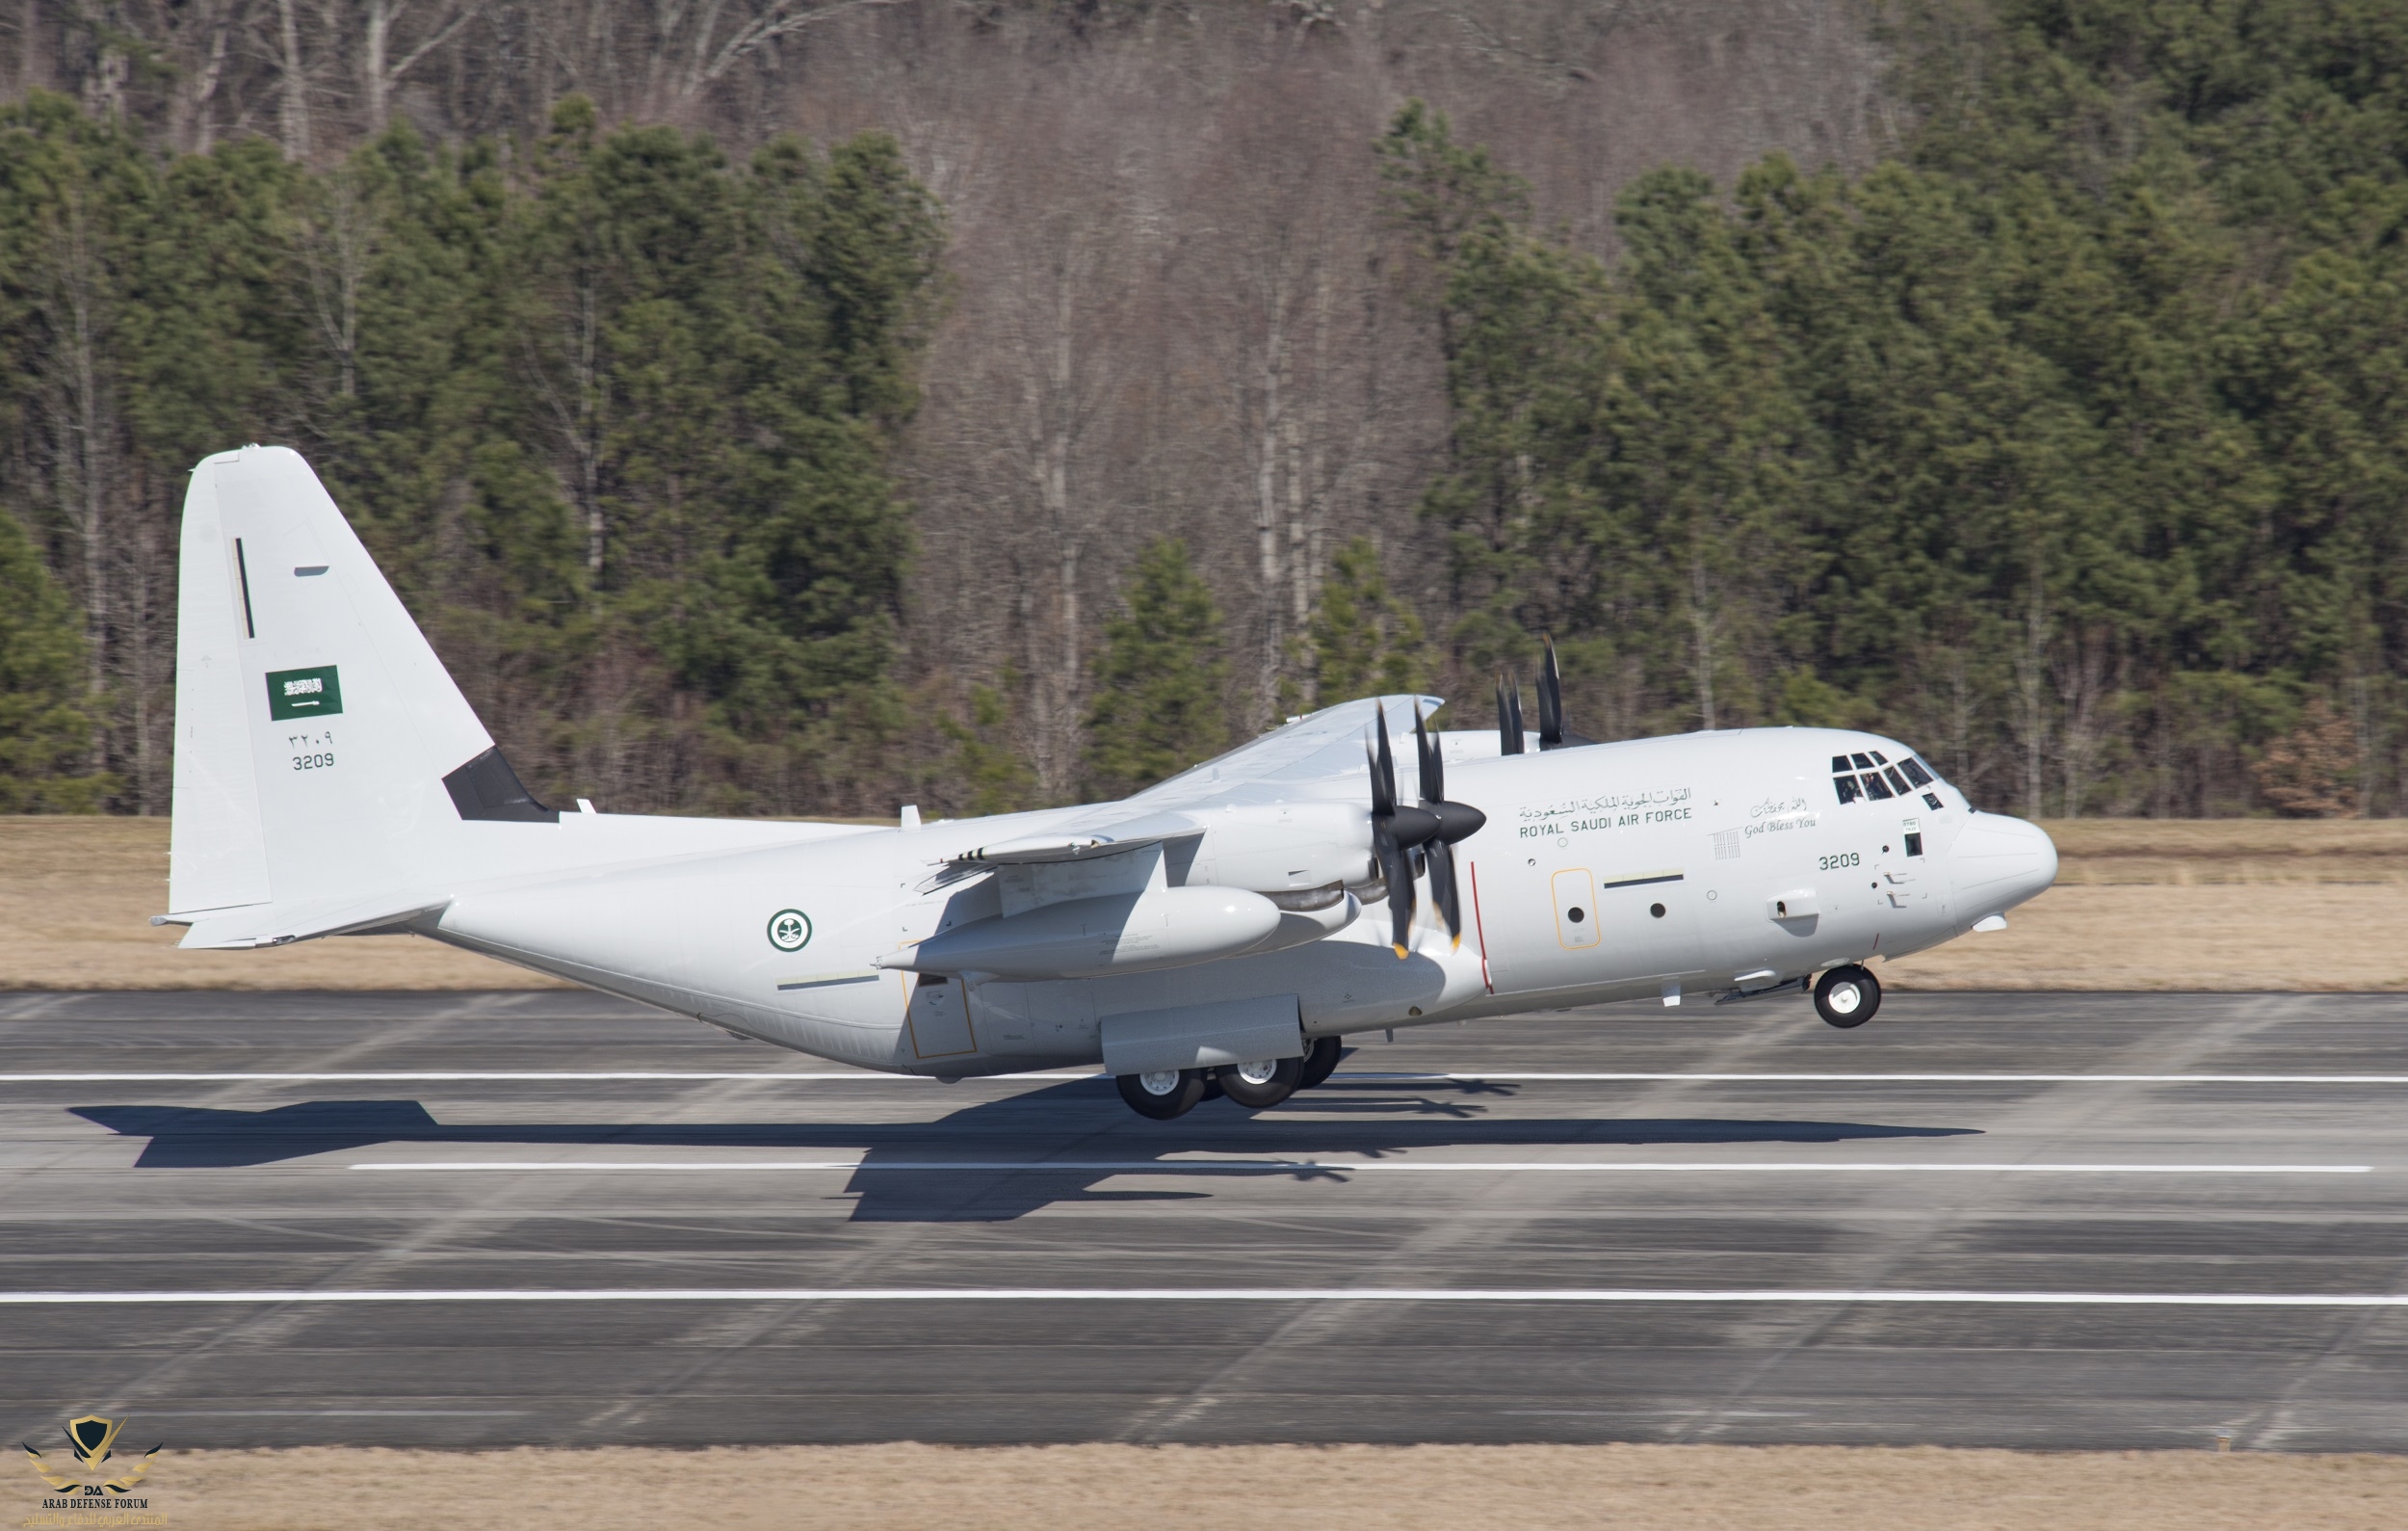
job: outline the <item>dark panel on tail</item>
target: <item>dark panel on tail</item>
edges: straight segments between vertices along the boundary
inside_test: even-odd
[[[558,823],[561,811],[541,805],[532,795],[496,746],[487,750],[442,779],[462,820],[472,820]]]

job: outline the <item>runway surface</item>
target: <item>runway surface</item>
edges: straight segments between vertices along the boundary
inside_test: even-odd
[[[0,995],[0,1424],[31,1439],[71,1414],[129,1412],[170,1446],[1107,1440],[1603,1440],[2074,1446],[2408,1451],[2408,996],[1894,995],[1870,1026],[1833,1032],[1795,995],[1727,1007],[1621,1006],[1363,1038],[1331,1084],[1259,1117],[1215,1101],[1169,1124],[1136,1118],[1105,1080],[1058,1076],[945,1084],[854,1073],[594,995]]]

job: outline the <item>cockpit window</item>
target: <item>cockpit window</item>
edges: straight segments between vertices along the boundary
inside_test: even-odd
[[[1929,789],[1937,785],[1940,779],[1923,761],[1908,754],[1893,765],[1881,752],[1831,755],[1833,784],[1838,803],[1844,805],[1861,801],[1911,800],[1919,795],[1936,812],[1944,807],[1937,794]]]

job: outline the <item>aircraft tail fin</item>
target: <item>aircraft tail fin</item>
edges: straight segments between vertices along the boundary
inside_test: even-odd
[[[291,449],[253,446],[206,458],[193,472],[182,526],[170,919],[196,925],[185,944],[254,944],[235,911],[251,908],[334,911],[410,904],[456,866],[465,819],[553,822],[559,817],[529,795],[307,462]]]

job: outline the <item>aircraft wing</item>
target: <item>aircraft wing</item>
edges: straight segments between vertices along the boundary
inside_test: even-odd
[[[1444,706],[1443,698],[1399,695],[1356,700],[1322,709],[1124,800],[1120,806],[1158,811],[1331,796],[1361,796],[1367,791],[1363,744],[1382,710],[1402,769],[1410,771],[1415,707],[1428,717]]]

